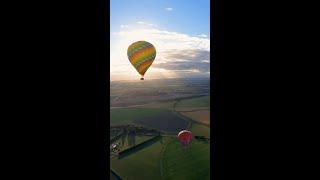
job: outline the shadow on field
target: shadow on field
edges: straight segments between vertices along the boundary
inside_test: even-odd
[[[133,153],[137,152],[142,149],[152,145],[153,144],[160,140],[162,143],[162,138],[161,136],[157,136],[153,138],[146,141],[142,143],[125,150],[121,152],[119,152],[118,157],[118,159],[123,159],[123,158],[128,156],[132,154]]]

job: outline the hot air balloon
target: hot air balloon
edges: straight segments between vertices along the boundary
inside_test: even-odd
[[[179,140],[183,146],[187,146],[191,141],[193,138],[193,136],[191,132],[186,130],[183,130],[179,132],[178,137]]]
[[[128,58],[130,62],[138,72],[141,76],[141,79],[139,80],[144,80],[144,75],[149,68],[153,62],[156,56],[156,50],[154,46],[150,43],[145,41],[138,41],[136,42],[135,42],[129,46],[127,52]]]

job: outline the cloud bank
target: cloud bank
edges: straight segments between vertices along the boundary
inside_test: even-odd
[[[111,58],[112,72],[120,74],[120,70],[129,75],[136,76],[136,72],[131,66],[127,58],[126,50],[129,45],[136,41],[144,40],[153,44],[156,48],[157,52],[157,56],[153,64],[146,74],[150,76],[157,74],[169,74],[176,77],[187,76],[200,76],[204,75],[206,76],[210,75],[210,39],[203,36],[199,36],[197,35],[193,36],[181,33],[168,31],[153,27],[144,22],[141,22],[137,24],[144,24],[147,26],[139,29],[127,28],[122,28],[121,31],[112,34],[115,38],[119,40],[118,43],[111,43]],[[124,67],[130,67],[128,68],[122,68]]]

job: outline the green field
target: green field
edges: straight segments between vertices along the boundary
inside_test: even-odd
[[[135,119],[140,118],[145,118],[155,116],[163,112],[168,111],[165,109],[159,109],[153,108],[155,109],[143,108],[122,108],[120,109],[111,109],[110,112],[110,123],[111,125],[115,124],[119,124],[132,123]]]
[[[160,179],[160,158],[161,151],[163,146],[160,141],[159,141],[149,146],[122,159],[118,159],[115,157],[110,159],[110,163],[111,167],[122,179],[129,180],[136,180],[149,179],[156,180]]]
[[[201,179],[202,180],[206,180],[210,179],[210,144],[205,142],[197,141],[196,140],[192,141],[188,148],[183,149],[178,141],[172,140],[167,146],[164,152],[163,161],[163,170],[164,174],[163,175],[164,179],[181,180],[197,180]]]
[[[210,179],[210,144],[202,141],[193,140],[187,149],[183,149],[178,141],[174,138],[169,137],[165,137],[161,140],[121,159],[114,157],[110,159],[110,163],[111,169],[124,179],[128,180],[149,179],[155,180],[162,179],[172,179],[176,180],[183,179],[199,179],[203,180]],[[161,129],[162,126],[156,125],[165,119],[170,119],[171,110],[170,109],[173,102],[162,104],[154,104],[143,107],[110,109],[111,117],[111,125],[131,123],[148,125],[150,123]],[[180,101],[176,106],[189,108],[206,107],[210,107],[210,96],[196,98]],[[196,123],[192,123],[191,130],[195,136],[203,136],[210,137],[210,128],[211,127]],[[136,136],[135,143],[137,145],[151,138],[151,136]],[[120,146],[121,151],[129,148],[128,143],[125,142],[124,146]],[[175,127],[175,121],[170,121],[170,127]],[[120,138],[114,143],[118,143],[123,140]],[[117,134],[114,131],[112,135]],[[166,123],[162,123],[164,126]]]
[[[196,136],[203,136],[210,137],[210,127],[196,123],[193,123],[191,129],[192,133]]]
[[[182,100],[178,103],[177,103],[176,107],[210,107],[210,96],[205,96],[203,97],[194,98],[190,99]]]

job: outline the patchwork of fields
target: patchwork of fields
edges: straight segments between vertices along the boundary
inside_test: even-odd
[[[170,133],[177,133],[182,130],[187,128],[189,124],[189,122],[185,120],[178,116],[170,110],[159,108],[125,108],[121,109],[114,109],[110,110],[111,118],[110,117],[111,120],[110,125],[128,124],[128,123],[140,125],[151,128],[158,129],[158,130]]]
[[[184,129],[192,130],[193,135],[210,137],[210,96],[196,96],[199,94],[206,92],[208,86],[202,82],[193,86],[184,82],[176,85],[163,83],[164,89],[157,89],[159,84],[149,81],[150,87],[145,88],[140,91],[136,89],[134,90],[136,97],[126,94],[127,90],[123,88],[123,84],[119,83],[112,90],[112,102],[115,106],[110,109],[110,125],[114,126],[131,124],[151,129],[155,129],[162,132],[162,138],[120,159],[116,156],[110,157],[110,165],[112,170],[123,179],[128,180],[150,179],[154,180],[161,179],[199,179],[203,180],[210,179],[210,142],[199,141],[195,139],[190,143],[188,148],[182,148],[180,143],[175,136],[180,131]],[[153,137],[140,135],[135,136],[135,144],[141,143]],[[150,96],[166,95],[166,98],[171,97],[163,101],[156,101],[150,100]],[[126,141],[123,145],[121,137],[113,143],[117,144],[121,144],[121,150],[131,147]],[[145,95],[149,101],[143,104],[139,97],[144,95],[147,91]],[[116,130],[110,133],[110,137],[114,137],[120,133]],[[132,83],[133,88],[139,88],[141,85]],[[176,97],[189,96],[191,97],[180,99]],[[111,173],[110,179],[117,179]],[[161,97],[155,97],[152,99],[166,99]],[[174,92],[169,96],[168,92]],[[122,107],[120,105],[127,105]]]

